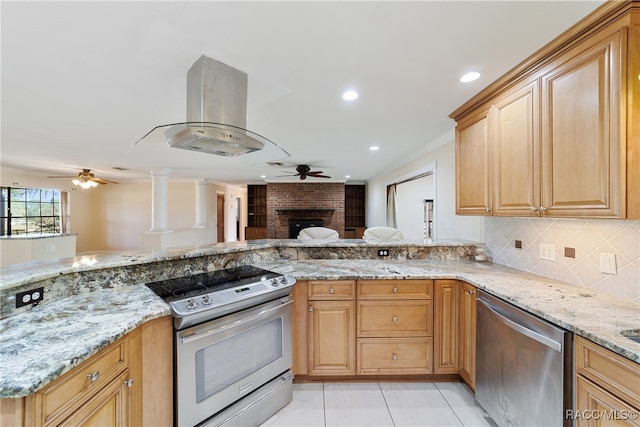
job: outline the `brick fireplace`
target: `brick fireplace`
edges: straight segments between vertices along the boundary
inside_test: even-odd
[[[322,220],[324,227],[336,230],[342,239],[344,235],[344,209],[345,187],[344,183],[267,183],[267,217],[268,239],[289,239],[289,220],[293,219],[302,220]]]

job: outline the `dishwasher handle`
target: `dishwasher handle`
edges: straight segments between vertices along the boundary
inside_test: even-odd
[[[540,343],[558,352],[562,352],[562,343],[549,338],[504,316],[494,309],[489,302],[478,296],[477,301],[488,310],[502,323],[508,327]]]

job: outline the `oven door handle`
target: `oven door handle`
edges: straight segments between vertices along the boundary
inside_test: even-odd
[[[292,304],[294,300],[289,300],[277,306],[265,309],[255,314],[242,319],[238,321],[222,325],[218,325],[202,332],[195,333],[192,335],[182,337],[182,343],[185,344],[202,339],[220,332],[229,328],[235,328],[262,318],[267,317],[287,306]]]

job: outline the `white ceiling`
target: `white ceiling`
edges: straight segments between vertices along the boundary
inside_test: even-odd
[[[170,167],[172,179],[208,179],[235,184],[260,181],[260,174],[270,180],[299,164],[308,164],[338,180],[363,181],[390,170],[427,150],[430,143],[454,127],[450,112],[602,3],[598,1],[469,1],[354,1],[292,1],[106,2],[2,1],[2,115],[1,166],[38,175],[73,175],[83,168],[92,168],[97,176],[118,181],[148,180],[150,169]],[[272,140],[290,154],[285,166],[250,165],[243,160],[173,149],[163,144],[133,144],[155,126],[186,120],[186,70],[203,54],[246,72],[249,79],[248,128]],[[462,84],[457,79],[472,68],[484,74],[477,82]],[[342,91],[355,87],[361,97],[349,104],[341,99]],[[369,152],[370,145],[381,146],[378,152]]]

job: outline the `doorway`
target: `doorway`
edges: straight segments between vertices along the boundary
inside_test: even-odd
[[[225,201],[224,194],[217,193],[217,216],[216,214],[217,221],[217,242],[220,243],[225,241],[225,226],[224,228],[225,220]]]

